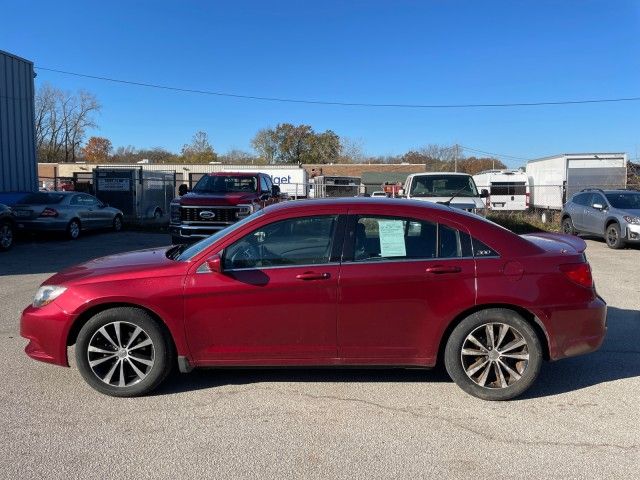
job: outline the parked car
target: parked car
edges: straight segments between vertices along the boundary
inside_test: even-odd
[[[181,187],[182,195],[171,202],[170,231],[173,244],[188,243],[197,241],[225,228],[243,218],[258,210],[281,200],[280,187],[273,184],[271,177],[267,173],[249,172],[215,172],[203,176],[196,184],[191,192],[187,191],[186,186]]]
[[[472,176],[466,173],[446,172],[413,173],[408,176],[403,189],[399,192],[408,199],[413,199],[428,202],[448,204],[452,207],[483,215],[486,214],[486,204],[484,200],[489,196],[488,190],[484,189],[479,193],[476,185]]]
[[[0,251],[4,251],[8,250],[13,246],[15,226],[15,219],[11,208],[3,204],[0,204]]]
[[[627,243],[640,243],[640,192],[629,190],[615,190],[585,189],[571,197],[562,210],[562,231],[567,234],[594,234],[603,237],[610,248],[615,249],[623,248]]]
[[[119,232],[122,228],[123,215],[120,210],[110,207],[93,196],[85,193],[69,192],[38,192],[27,195],[14,207],[17,229],[27,231],[48,231],[65,232],[70,239],[77,239],[82,231],[109,228]]]
[[[538,375],[543,359],[555,360],[594,351],[602,344],[606,329],[606,304],[596,293],[584,252],[586,245],[581,238],[551,233],[517,235],[481,217],[442,205],[408,200],[351,198],[280,203],[263,209],[198,243],[113,255],[62,271],[45,281],[21,316],[21,335],[29,340],[25,353],[34,359],[67,366],[67,346],[75,344],[76,363],[84,379],[96,390],[114,396],[133,396],[150,392],[164,380],[175,361],[183,373],[195,367],[262,366],[381,366],[430,368],[442,361],[453,380],[465,391],[482,399],[499,400],[511,399],[529,389]]]

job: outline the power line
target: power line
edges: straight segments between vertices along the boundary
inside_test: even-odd
[[[501,154],[481,150],[469,147],[463,146],[465,145],[460,145],[461,148],[468,151],[489,155],[496,157],[500,157],[512,159],[519,160],[527,161],[531,159],[528,158],[520,157],[511,155]]]
[[[313,100],[273,97],[256,96],[177,87],[125,80],[42,67],[34,67],[39,70],[67,75],[136,86],[180,92],[241,99],[275,102],[321,105],[355,107],[394,108],[433,109],[491,108],[522,107],[567,105],[640,101],[640,97],[632,97],[597,99],[550,101],[538,102],[455,104],[413,104],[391,103],[368,103]]]

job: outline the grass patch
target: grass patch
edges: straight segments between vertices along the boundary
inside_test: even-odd
[[[540,214],[535,213],[518,211],[519,212],[490,212],[487,216],[488,219],[518,234],[522,234],[540,232],[560,232],[559,211],[547,216],[552,218],[543,224]]]

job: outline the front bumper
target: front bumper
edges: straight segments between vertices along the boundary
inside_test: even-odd
[[[194,242],[207,237],[233,224],[234,222],[221,223],[221,222],[214,225],[201,226],[187,225],[170,225],[169,229],[172,236],[175,239],[186,242]]]
[[[64,312],[54,301],[45,307],[37,308],[30,306],[23,311],[20,323],[20,335],[30,341],[25,348],[26,354],[33,359],[62,366],[68,366],[66,339],[70,328],[75,317]]]
[[[626,231],[626,241],[629,242],[640,242],[640,225],[636,224],[627,224]]]
[[[597,297],[592,301],[584,305],[560,308],[556,307],[545,312],[547,317],[544,323],[549,335],[549,352],[551,361],[589,353],[597,350],[603,343],[607,329],[607,306],[603,298]]]

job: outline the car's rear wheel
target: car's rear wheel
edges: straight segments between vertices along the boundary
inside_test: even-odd
[[[6,251],[10,249],[13,245],[14,237],[14,231],[12,223],[8,221],[0,223],[0,251]]]
[[[515,312],[507,309],[488,309],[474,313],[463,320],[452,332],[447,342],[444,359],[446,370],[458,386],[471,395],[486,400],[508,400],[520,395],[532,385],[537,377],[542,363],[542,349],[538,337],[528,322]]]
[[[567,217],[563,219],[562,224],[562,231],[564,234],[571,235],[576,235],[577,233],[574,226],[571,217]]]
[[[123,229],[122,228],[123,225],[122,218],[120,215],[116,215],[113,221],[113,229],[115,232],[119,232]]]
[[[76,344],[76,361],[81,374],[87,383],[95,389],[105,394],[120,397],[129,397],[147,394],[157,387],[168,375],[173,364],[173,350],[167,337],[158,323],[145,311],[131,307],[117,307],[98,313],[85,324],[79,332]]]
[[[605,240],[608,246],[613,249],[621,249],[624,245],[624,240],[622,239],[620,227],[617,223],[612,223],[607,227],[605,235]]]
[[[78,238],[79,238],[81,230],[80,222],[76,219],[72,219],[67,226],[67,234],[70,239],[74,240]]]

